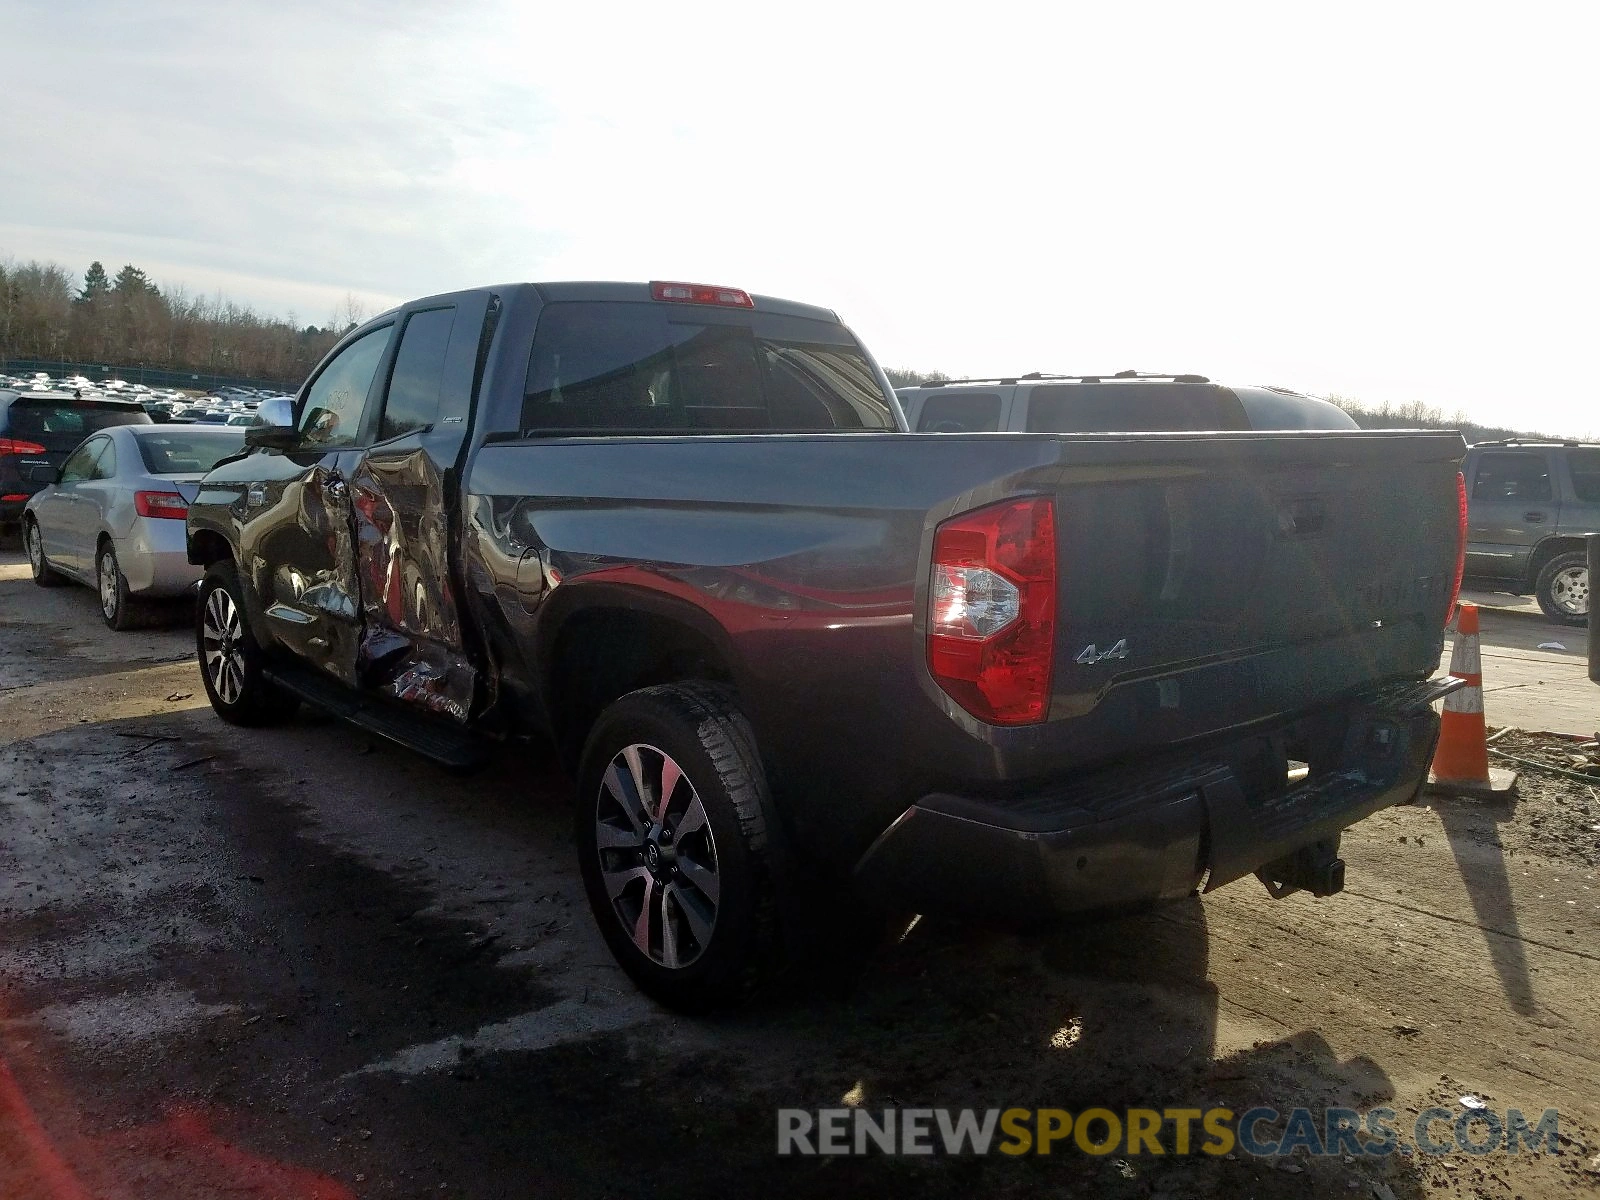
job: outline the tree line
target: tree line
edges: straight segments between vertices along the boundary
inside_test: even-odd
[[[179,285],[162,290],[140,268],[128,263],[112,277],[99,260],[91,263],[81,280],[57,263],[0,261],[0,360],[25,359],[91,363],[123,368],[137,366],[254,379],[289,385],[298,384],[342,334],[365,317],[353,297],[323,326],[268,316],[220,296],[195,296]]]

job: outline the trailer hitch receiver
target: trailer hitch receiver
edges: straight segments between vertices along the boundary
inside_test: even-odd
[[[1273,899],[1280,899],[1302,889],[1318,897],[1331,896],[1343,891],[1345,879],[1345,862],[1337,855],[1339,838],[1318,841],[1263,866],[1255,873]]]

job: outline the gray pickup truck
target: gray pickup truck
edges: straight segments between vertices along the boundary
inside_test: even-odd
[[[1591,596],[1584,536],[1600,532],[1600,444],[1515,441],[1476,443],[1463,464],[1469,492],[1469,527],[1465,572],[1473,582],[1519,594],[1533,593],[1546,616],[1560,623],[1582,626],[1589,620]]]
[[[351,331],[288,404],[267,402],[246,454],[210,472],[188,514],[189,556],[205,569],[195,632],[205,689],[219,717],[242,726],[283,719],[305,700],[454,767],[469,767],[497,742],[563,762],[576,782],[577,853],[597,923],[620,963],[646,992],[690,1009],[740,998],[791,957],[824,912],[957,910],[1032,921],[1163,902],[1257,873],[1272,894],[1341,888],[1340,830],[1419,792],[1438,732],[1431,704],[1453,684],[1432,678],[1459,583],[1464,515],[1457,434],[1347,431],[912,435],[881,370],[832,311],[698,284],[509,285],[417,300]]]

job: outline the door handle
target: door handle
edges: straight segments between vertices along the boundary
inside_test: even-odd
[[[327,498],[337,501],[345,501],[348,496],[348,486],[341,478],[333,477],[324,484],[324,493]]]
[[[1546,514],[1541,511],[1530,511],[1524,513],[1524,520],[1530,523],[1543,523],[1546,519]]]

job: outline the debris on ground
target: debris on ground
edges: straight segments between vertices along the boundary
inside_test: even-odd
[[[1577,775],[1583,781],[1591,779],[1600,786],[1600,742],[1579,736],[1521,730],[1513,727],[1506,727],[1493,733],[1487,740],[1491,753],[1530,768]]]
[[[1514,809],[1496,828],[1496,839],[1513,851],[1529,850],[1557,859],[1600,868],[1600,750],[1595,739],[1506,727],[1491,735],[1489,753],[1524,768],[1518,783],[1519,796]]]

